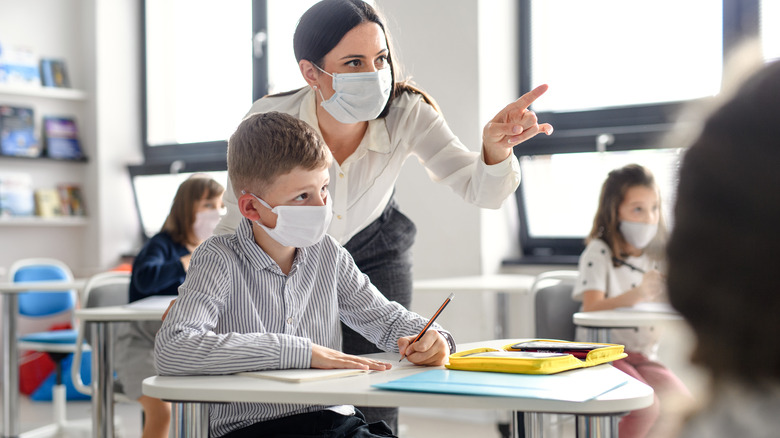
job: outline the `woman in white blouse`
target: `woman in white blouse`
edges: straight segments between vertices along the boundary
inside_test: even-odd
[[[548,88],[540,86],[504,108],[484,127],[481,153],[469,151],[449,129],[432,98],[407,82],[396,81],[392,52],[384,23],[373,7],[362,0],[324,0],[311,7],[300,19],[294,37],[294,52],[307,86],[298,90],[262,98],[254,103],[249,113],[279,111],[293,115],[308,123],[320,133],[333,154],[329,189],[333,207],[333,219],[328,232],[349,250],[359,267],[386,297],[409,307],[412,293],[411,250],[416,230],[414,224],[397,209],[393,198],[394,186],[404,162],[411,156],[416,156],[434,180],[450,187],[468,202],[483,208],[499,208],[503,201],[514,192],[520,181],[519,166],[511,147],[541,133],[552,134],[552,125],[538,124],[535,114],[526,108]],[[216,234],[234,232],[241,217],[230,185],[223,196],[228,212],[216,230]],[[344,351],[351,354],[364,354],[378,351],[376,347],[344,326]],[[383,419],[395,429],[392,410],[360,408],[369,420]]]

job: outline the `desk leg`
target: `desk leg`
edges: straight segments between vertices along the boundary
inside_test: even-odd
[[[113,388],[113,350],[110,339],[113,339],[114,327],[111,322],[89,322],[92,335],[92,398],[93,424],[93,437],[114,438],[114,411]]]
[[[2,299],[2,311],[3,349],[2,353],[3,367],[3,387],[2,438],[14,438],[18,436],[19,400],[19,359],[17,347],[17,324],[18,294],[3,294]]]
[[[544,418],[542,413],[526,412],[524,414],[525,438],[540,438],[544,436]]]
[[[610,328],[590,327],[586,327],[587,331],[587,337],[591,342],[604,343],[611,343],[610,332]]]
[[[577,438],[618,438],[619,429],[618,425],[621,415],[617,414],[614,415],[576,415],[576,434]]]
[[[175,438],[208,438],[209,424],[209,412],[207,403],[184,403],[172,402],[172,436]]]

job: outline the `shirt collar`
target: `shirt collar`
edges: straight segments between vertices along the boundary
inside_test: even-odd
[[[236,236],[240,247],[244,255],[252,266],[258,270],[266,270],[274,272],[281,273],[279,266],[257,243],[254,239],[252,223],[248,218],[242,218],[236,231]],[[297,248],[290,275],[294,273],[299,265],[304,265],[311,250],[310,248]]]
[[[389,133],[384,118],[369,121],[367,132],[358,148],[358,152],[361,149],[384,154],[389,154],[392,150]],[[299,118],[314,128],[321,137],[323,137],[319,127],[316,111],[316,104],[315,91],[309,88],[309,92],[302,98],[299,114]]]

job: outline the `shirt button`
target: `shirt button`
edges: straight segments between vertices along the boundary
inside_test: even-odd
[[[341,215],[337,215],[337,219],[341,220],[342,218],[342,216]]]
[[[292,324],[293,323],[293,319],[292,317],[288,317],[287,322],[288,324]]]
[[[343,172],[341,173],[339,173],[339,178],[344,178],[345,176]]]

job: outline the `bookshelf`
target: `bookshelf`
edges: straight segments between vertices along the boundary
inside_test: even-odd
[[[0,98],[11,97],[25,97],[72,101],[87,101],[87,93],[82,90],[67,88],[63,88],[24,86],[16,86],[4,84],[0,84]]]

